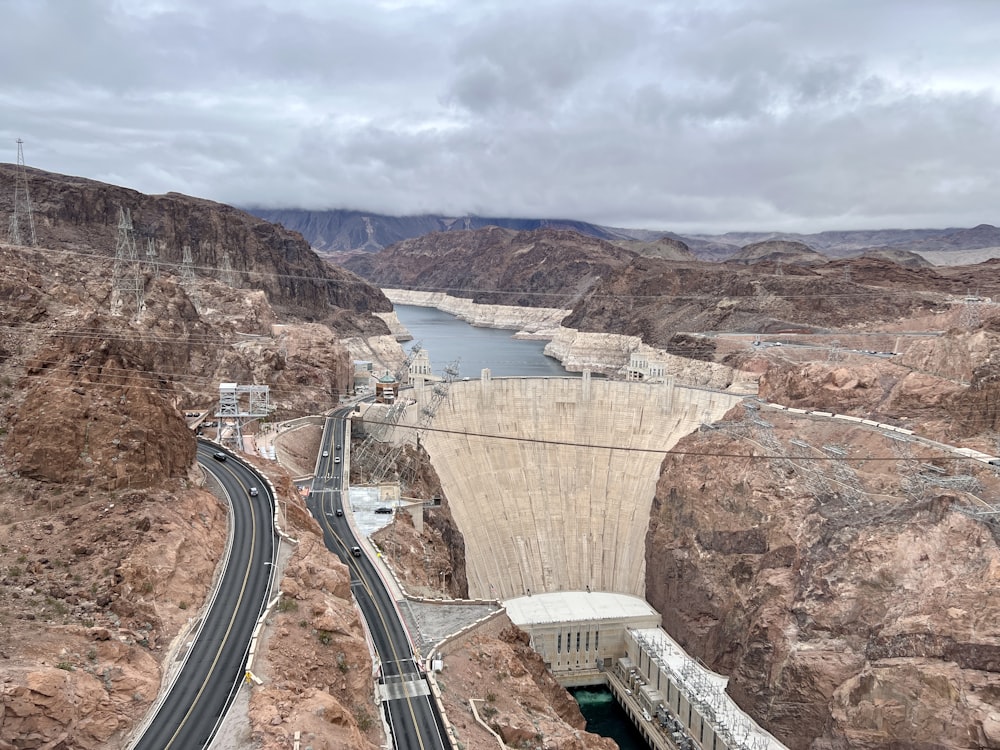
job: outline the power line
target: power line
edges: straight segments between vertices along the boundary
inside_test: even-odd
[[[810,299],[839,300],[859,298],[871,299],[873,289],[883,296],[924,294],[941,297],[955,296],[954,304],[964,301],[957,298],[964,292],[933,289],[905,289],[872,285],[855,291],[786,293],[765,290],[746,293],[721,291],[681,294],[604,294],[592,292],[586,296],[590,299],[644,300],[659,300],[680,302],[717,301],[721,298],[732,299],[755,299],[763,297],[780,300],[806,300]],[[570,301],[579,299],[581,295],[573,292],[547,292],[459,286],[411,286],[390,288],[417,292],[474,294],[513,297],[552,298]],[[378,283],[359,277],[335,278],[305,274],[281,273],[270,271],[232,270],[238,284],[241,279],[284,279],[369,288],[378,288]],[[186,264],[160,259],[160,268],[174,269],[182,277],[188,269],[200,271],[205,275],[219,277],[224,269],[223,265]],[[97,258],[113,262],[113,257],[92,253],[54,248],[50,253],[86,258],[91,261]],[[1000,286],[992,290],[988,287],[980,291],[991,297],[1000,297]],[[802,277],[803,284],[816,282],[815,277]],[[333,266],[340,270],[351,272],[339,266]]]
[[[531,437],[506,435],[432,426],[421,426],[421,432],[433,432],[492,440],[625,452],[715,458],[733,458],[761,461],[787,462],[790,458],[784,453],[750,453],[712,452],[697,450],[660,449]],[[150,375],[139,379],[144,383],[86,381],[88,387],[153,391],[161,395],[176,396],[180,386],[169,381],[154,383],[154,378],[162,380],[172,376],[154,371],[125,369],[119,368],[117,372],[133,376],[137,373]],[[820,462],[899,462],[899,455],[851,457],[835,453],[810,456],[810,460]],[[51,371],[27,374],[23,377],[43,378],[48,382],[70,386],[80,384],[80,379],[56,374]],[[972,457],[951,454],[925,456],[925,460],[966,461],[982,462]],[[366,424],[417,430],[417,426],[366,418]],[[179,373],[186,380],[200,380],[217,387],[218,379],[195,376]],[[271,385],[271,393],[299,393],[301,389]],[[78,372],[83,372],[87,366],[78,367]],[[59,360],[50,364],[65,364]],[[886,433],[885,438],[895,437]],[[101,375],[107,372],[101,368]]]
[[[715,452],[696,450],[662,449],[594,443],[584,443],[576,441],[483,433],[467,430],[429,426],[419,428],[425,432],[432,432],[493,440],[509,441],[536,444],[636,453],[717,458],[739,458],[751,460],[788,461],[789,457],[783,453],[777,454],[766,454]],[[898,455],[885,456],[852,457],[822,453],[815,456],[810,456],[810,460],[820,462],[898,462]],[[928,460],[981,461],[969,456],[944,454],[928,457]],[[396,424],[399,429],[417,429],[416,425]],[[376,420],[365,420],[370,424],[389,424]]]

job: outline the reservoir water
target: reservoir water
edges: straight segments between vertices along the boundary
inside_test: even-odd
[[[408,351],[417,340],[428,353],[433,371],[440,375],[448,364],[458,360],[461,377],[478,378],[482,369],[488,367],[495,376],[554,376],[577,375],[564,370],[558,361],[542,354],[546,342],[514,339],[512,331],[474,327],[456,317],[433,308],[402,305],[394,305],[397,317],[415,339],[403,346]],[[648,746],[607,689],[596,687],[572,691],[587,722],[587,731],[614,739],[622,750],[647,750]]]
[[[429,355],[433,373],[441,375],[447,365],[457,361],[461,377],[479,378],[482,369],[489,368],[494,376],[559,376],[576,375],[566,371],[557,360],[543,355],[545,341],[520,340],[513,338],[513,331],[507,330],[475,327],[452,315],[433,308],[404,305],[394,305],[398,319],[410,332],[414,340],[403,345],[406,352],[418,341]]]

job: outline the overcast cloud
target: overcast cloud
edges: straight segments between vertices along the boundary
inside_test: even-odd
[[[24,139],[28,165],[120,184],[151,193],[177,191],[239,205],[355,209],[388,214],[432,213],[581,219],[605,224],[695,232],[1000,225],[1000,4],[993,0],[722,0],[699,1],[580,0],[0,0],[6,33],[0,52],[0,161],[15,161],[17,136]]]

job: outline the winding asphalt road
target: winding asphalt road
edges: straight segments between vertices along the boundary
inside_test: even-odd
[[[268,486],[261,477],[231,455],[224,462],[212,458],[218,448],[208,443],[198,442],[198,462],[216,478],[229,498],[232,514],[231,547],[214,600],[210,605],[181,670],[152,720],[131,746],[135,750],[190,750],[203,748],[210,742],[244,679],[246,659],[253,631],[267,601],[271,588],[277,546],[273,525],[274,501]],[[258,496],[249,496],[249,487],[258,487]]]
[[[336,410],[326,423],[322,441],[323,450],[328,454],[319,459],[308,503],[310,510],[323,529],[326,546],[341,558],[350,570],[352,589],[364,617],[379,659],[379,690],[385,715],[397,750],[442,750],[449,747],[444,738],[443,724],[394,601],[367,552],[371,548],[358,542],[345,516],[337,514],[338,509],[343,513],[347,484],[344,480],[344,446],[346,442],[346,419],[350,408]],[[352,547],[360,547],[363,551],[360,557],[352,554]]]

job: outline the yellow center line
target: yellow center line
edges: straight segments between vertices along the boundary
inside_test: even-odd
[[[388,637],[389,635],[389,629],[381,608],[359,566],[351,556],[349,564],[355,567],[358,573],[359,580],[369,594]],[[410,697],[404,687],[403,693],[412,720],[419,746],[423,749],[424,745]],[[343,548],[349,552],[348,547],[332,527],[327,517],[325,508],[321,499],[320,506],[322,521],[332,536],[338,540]],[[392,638],[387,637],[395,664],[401,663]]]
[[[253,502],[249,503],[252,524],[251,549],[239,596],[234,607],[233,612],[225,633],[213,660],[211,666],[190,707],[176,730],[165,747],[170,748],[194,711],[212,675],[231,632],[241,603],[245,594],[252,565],[255,547],[257,522]],[[242,487],[239,476],[234,471],[227,469]]]

